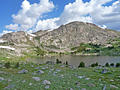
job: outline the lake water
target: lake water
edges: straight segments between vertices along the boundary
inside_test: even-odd
[[[60,56],[55,56],[49,57],[37,58],[30,60],[32,59],[29,59],[30,61],[41,64],[46,63],[48,61],[54,61],[55,63],[56,59],[60,59],[59,60],[63,62],[61,63],[65,63],[67,60],[70,65],[78,66],[80,62],[84,62],[86,66],[88,66],[94,63],[98,62],[99,65],[105,65],[108,61],[108,63],[112,63],[117,64],[115,63],[120,63],[120,56],[83,56],[69,55],[64,55]]]

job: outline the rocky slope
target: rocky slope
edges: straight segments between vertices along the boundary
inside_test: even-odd
[[[108,41],[108,40],[112,39],[117,38],[119,37],[120,33],[116,31],[105,29],[103,29],[95,25],[90,23],[76,22],[71,22],[73,23],[68,23],[70,24],[60,26],[59,28],[52,31],[46,33],[37,37],[38,39],[39,37],[40,43],[42,43],[46,46],[48,47],[53,46],[57,48],[64,49],[73,47],[81,45],[79,44],[82,43],[88,43],[101,44],[103,45],[107,43]]]
[[[9,51],[7,50],[11,51],[14,51],[16,55],[21,56],[23,52],[30,52],[31,49],[34,45],[34,39],[35,35],[29,34],[25,32],[21,31],[18,32],[8,33],[2,36],[0,39],[1,43],[0,41],[0,47],[1,45],[0,49],[3,49],[1,50],[5,52],[6,50]]]
[[[29,52],[33,49],[30,49],[35,46],[41,46],[41,43],[43,47],[44,45],[44,49],[49,50],[47,51],[61,52],[70,51],[71,48],[80,45],[80,43],[87,43],[100,44],[104,45],[108,43],[109,40],[114,39],[120,37],[120,32],[115,31],[106,29],[103,29],[93,24],[89,23],[78,22],[76,21],[77,22],[72,22],[68,24],[60,26],[59,28],[52,31],[46,30],[47,31],[42,31],[42,30],[32,34],[29,34],[22,31],[18,32],[10,33],[3,35],[0,39],[0,45],[3,46],[8,46],[14,48],[15,48],[15,52],[19,54],[20,56],[21,52]]]

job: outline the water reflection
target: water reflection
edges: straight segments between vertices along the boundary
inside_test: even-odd
[[[41,64],[46,62],[47,61],[54,61],[55,63],[56,59],[58,59],[64,63],[65,63],[67,60],[70,65],[78,66],[80,62],[84,62],[86,66],[88,66],[94,63],[98,62],[99,65],[104,65],[108,62],[109,63],[119,63],[120,61],[120,56],[82,56],[68,55],[65,55],[61,56],[56,56],[48,57],[40,58],[28,59],[31,61],[36,63],[40,63]]]

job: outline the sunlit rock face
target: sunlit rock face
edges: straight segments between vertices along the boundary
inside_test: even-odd
[[[71,47],[79,46],[81,42],[82,43],[89,43],[105,45],[109,40],[114,39],[120,37],[120,32],[119,32],[112,30],[107,29],[103,29],[94,24],[90,23],[77,22],[76,20],[76,22],[72,22],[68,24],[60,26],[60,27],[56,29],[51,31],[49,30],[41,30],[32,34],[28,34],[28,33],[23,31],[8,33],[4,35],[0,38],[0,43],[5,43],[1,45],[9,46],[10,48],[14,48],[17,53],[17,54],[21,54],[21,52],[31,52],[33,47],[36,46],[41,46],[41,44],[43,49],[43,46],[45,50],[53,51],[57,52],[61,52],[68,51],[72,48]]]
[[[106,44],[108,40],[113,39],[117,37],[119,37],[120,33],[116,31],[105,29],[103,29],[95,25],[90,23],[77,22],[73,22],[65,25],[60,26],[59,28],[52,31],[48,32],[43,35],[38,36],[40,37],[40,42],[43,43],[48,46],[50,45],[54,45],[60,48],[67,48],[75,46],[77,46],[81,43],[89,43],[102,44]]]

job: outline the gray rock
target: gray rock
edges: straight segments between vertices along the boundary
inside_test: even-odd
[[[42,70],[43,70],[47,69],[43,67]]]
[[[81,79],[85,77],[86,76],[78,76],[79,79]]]
[[[60,67],[65,67],[65,65],[61,65]]]
[[[34,79],[36,81],[40,81],[40,77],[32,77],[32,79]]]
[[[32,86],[32,83],[29,83],[29,86]]]
[[[44,87],[46,88],[44,89],[49,89],[51,87],[48,85]]]
[[[85,78],[85,80],[90,80],[90,78]]]
[[[35,69],[40,69],[40,67],[36,67]]]
[[[23,80],[22,83],[25,83],[26,81],[27,80]]]
[[[2,71],[0,71],[0,74],[8,74],[6,72]]]
[[[86,88],[82,88],[81,90],[86,90]]]
[[[95,87],[95,85],[91,83],[89,83],[88,86],[91,87]]]
[[[106,84],[103,88],[103,90],[106,90]]]
[[[54,69],[50,69],[50,71],[54,71]]]
[[[0,64],[0,68],[2,68],[4,66]]]
[[[103,69],[101,73],[104,74],[108,72],[108,70],[107,69]]]
[[[73,88],[70,88],[70,90],[73,90]]]
[[[25,74],[28,73],[28,70],[22,69],[24,70],[22,70],[17,73],[21,74]]]
[[[40,70],[35,73],[39,74],[43,74],[45,72],[41,70]]]
[[[60,78],[64,78],[64,77],[63,73],[61,76],[60,74]]]
[[[0,77],[0,82],[4,80],[6,80],[2,77]]]
[[[9,79],[6,81],[10,82],[13,80]]]
[[[52,83],[50,81],[46,80],[44,80],[43,83],[45,85],[50,85]]]
[[[53,76],[56,76],[57,73],[56,74],[54,71]]]
[[[34,67],[34,65],[31,65],[31,67]]]
[[[80,86],[80,82],[77,81],[75,84],[75,85]]]
[[[56,69],[56,72],[60,72],[61,70],[60,69]]]
[[[114,82],[114,80],[109,80],[112,82]]]
[[[118,87],[114,85],[110,85],[110,89],[111,88],[117,89]]]
[[[72,65],[69,65],[69,68],[74,69],[76,69],[76,67]]]
[[[56,64],[52,61],[47,61],[46,64]]]
[[[4,88],[6,89],[10,89],[15,87],[15,85],[8,85],[8,86]]]

